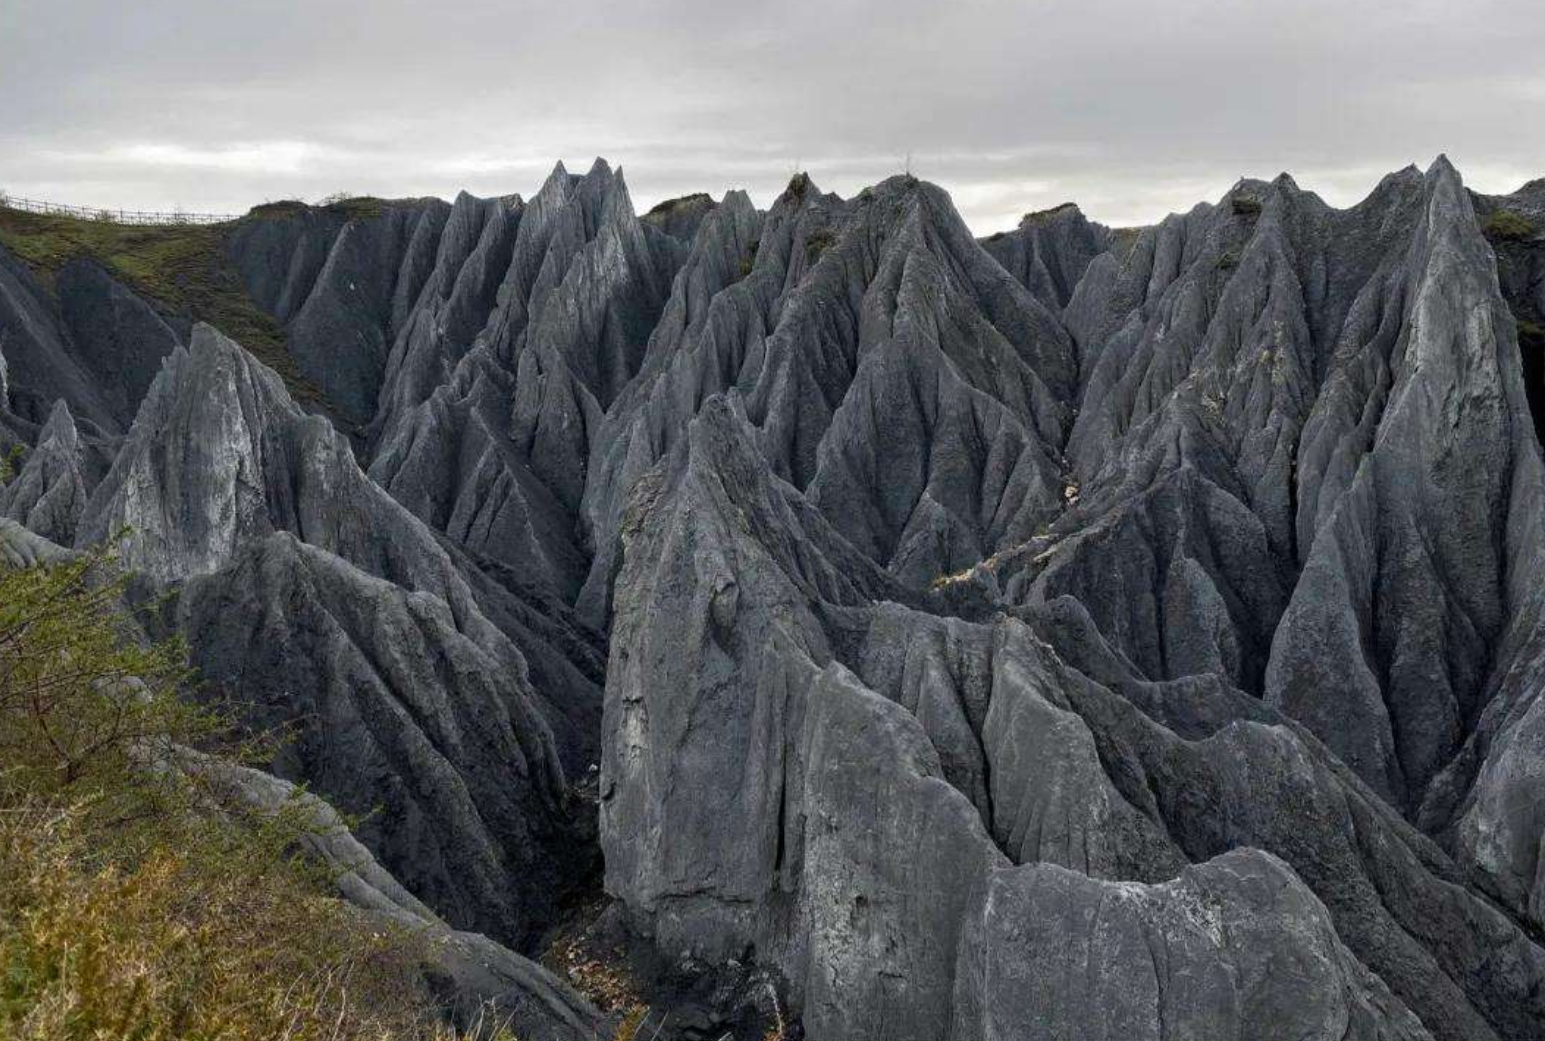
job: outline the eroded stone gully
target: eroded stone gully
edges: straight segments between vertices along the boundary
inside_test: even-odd
[[[529,1038],[585,1038],[612,1028],[604,1009],[528,958],[547,946],[624,953],[605,972],[679,1012],[669,1036],[759,1035],[775,1017],[817,1039],[1202,1038],[1534,1038],[1545,1035],[1544,475],[1538,430],[1545,417],[1545,185],[1478,197],[1443,158],[1387,176],[1360,205],[1337,211],[1287,177],[1249,182],[1147,229],[1109,230],[1064,206],[977,241],[940,188],[901,176],[842,200],[799,175],[765,212],[743,194],[686,197],[637,216],[620,170],[556,171],[532,198],[415,200],[353,210],[269,206],[224,229],[219,260],[282,330],[294,371],[283,379],[219,330],[144,295],[89,256],[41,272],[0,247],[0,440],[25,447],[20,473],[0,491],[7,553],[17,558],[128,533],[122,551],[209,683],[258,725],[295,728],[270,770],[363,819],[356,899],[438,917],[465,936],[447,985],[501,997]]]

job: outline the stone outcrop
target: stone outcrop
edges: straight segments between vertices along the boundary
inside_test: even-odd
[[[669,466],[635,492],[617,601],[602,777],[602,832],[609,888],[633,906],[661,945],[680,955],[723,960],[750,950],[777,962],[820,1036],[885,1036],[903,1028],[942,1037],[950,1020],[944,988],[975,899],[965,881],[1007,864],[1054,864],[1096,880],[1162,885],[1231,850],[1265,850],[1305,896],[1283,936],[1331,928],[1344,948],[1334,978],[1361,979],[1340,1018],[1373,1036],[1422,1036],[1410,1016],[1439,1037],[1523,1037],[1542,1013],[1528,983],[1545,965],[1528,927],[1461,885],[1462,867],[1395,813],[1308,731],[1210,673],[1156,684],[1104,641],[1083,607],[1069,597],[986,624],[938,618],[838,535],[798,492],[757,466],[753,429],[728,401],[710,402]],[[1016,1030],[1031,1031],[1040,1006],[1022,1005]],[[892,972],[908,985],[886,988]]]
[[[1523,1041],[1545,1032],[1545,759],[1542,453],[1545,418],[1545,187],[1477,197],[1443,158],[1387,176],[1361,204],[1336,210],[1286,176],[1238,182],[1224,197],[1142,229],[1108,230],[1064,205],[979,242],[938,187],[898,176],[843,200],[799,174],[763,213],[745,193],[683,197],[636,216],[621,172],[600,161],[578,176],[559,166],[533,196],[263,208],[223,232],[226,257],[336,414],[308,415],[273,374],[218,331],[169,319],[84,259],[50,283],[0,252],[0,444],[22,446],[17,475],[0,491],[0,549],[17,562],[115,537],[214,690],[297,738],[270,767],[354,814],[374,865],[352,879],[364,902],[445,923],[452,978],[531,994],[534,1037],[596,1023],[499,941],[526,951],[604,856],[604,884],[639,937],[670,964],[766,973],[809,1038],[1349,1038]],[[599,769],[599,822],[572,789]]]
[[[535,1041],[586,1041],[606,1034],[613,1026],[604,1015],[550,971],[479,933],[454,929],[397,881],[350,831],[341,815],[327,802],[269,774],[225,762],[185,753],[194,769],[201,771],[231,803],[264,812],[285,811],[303,818],[308,829],[300,839],[307,855],[326,867],[341,897],[389,927],[408,930],[414,937],[423,987],[460,1029],[483,1033],[496,1024]]]
[[[120,558],[147,578],[179,588],[175,617],[204,679],[243,708],[254,725],[297,727],[296,738],[276,768],[367,819],[365,830],[388,865],[456,924],[475,924],[506,939],[528,939],[560,899],[585,828],[568,813],[566,787],[593,760],[599,693],[591,676],[593,651],[583,632],[492,580],[365,476],[344,440],[325,419],[304,413],[290,401],[279,379],[214,330],[200,325],[189,348],[172,355],[147,397],[117,459],[87,504],[77,535],[82,546],[124,532]]]

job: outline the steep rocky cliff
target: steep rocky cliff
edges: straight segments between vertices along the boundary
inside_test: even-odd
[[[556,170],[533,197],[266,207],[220,230],[210,262],[283,335],[268,367],[196,297],[162,293],[90,250],[44,263],[28,229],[0,223],[0,440],[22,452],[0,502],[16,546],[118,540],[168,629],[183,633],[206,684],[258,725],[294,731],[270,769],[364,818],[357,832],[403,907],[528,951],[601,876],[637,951],[701,979],[757,972],[804,1035],[820,1039],[1244,1038],[1519,1039],[1545,1036],[1545,524],[1545,188],[1478,197],[1443,158],[1387,176],[1359,205],[1336,210],[1283,174],[1142,229],[1111,231],[1064,205],[978,242],[939,187],[899,176],[843,200],[798,175],[764,213],[741,193],[676,200],[636,216],[620,169]],[[582,1037],[601,1021],[516,961],[500,978],[550,1010],[540,1030]]]

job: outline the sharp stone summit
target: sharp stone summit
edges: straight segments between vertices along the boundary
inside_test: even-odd
[[[0,498],[0,545],[14,562],[119,538],[142,595],[168,595],[158,624],[185,637],[204,680],[257,726],[289,725],[296,739],[244,782],[261,799],[296,783],[364,822],[323,854],[347,859],[349,898],[452,936],[440,977],[462,999],[496,999],[525,1038],[579,1041],[610,1029],[588,998],[532,960],[553,928],[604,889],[610,922],[671,979],[725,980],[755,970],[787,1030],[820,1041],[1540,1039],[1545,1026],[1545,357],[1545,180],[1505,197],[1477,195],[1444,158],[1385,177],[1361,204],[1336,210],[1283,175],[1141,229],[1106,229],[1065,205],[978,241],[940,188],[903,175],[842,200],[799,175],[764,213],[744,193],[687,197],[636,215],[621,170],[555,171],[533,197],[268,206],[212,232],[207,266],[282,336],[277,355],[91,251],[32,249],[53,220],[0,212],[0,442],[23,453]],[[705,1035],[685,1014],[662,1037]]]

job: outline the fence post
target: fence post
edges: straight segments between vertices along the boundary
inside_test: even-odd
[[[0,209],[10,209],[43,215],[62,216],[78,219],[112,222],[128,225],[187,225],[224,223],[238,219],[240,214],[191,213],[178,210],[173,212],[96,209],[8,195],[0,191]]]

